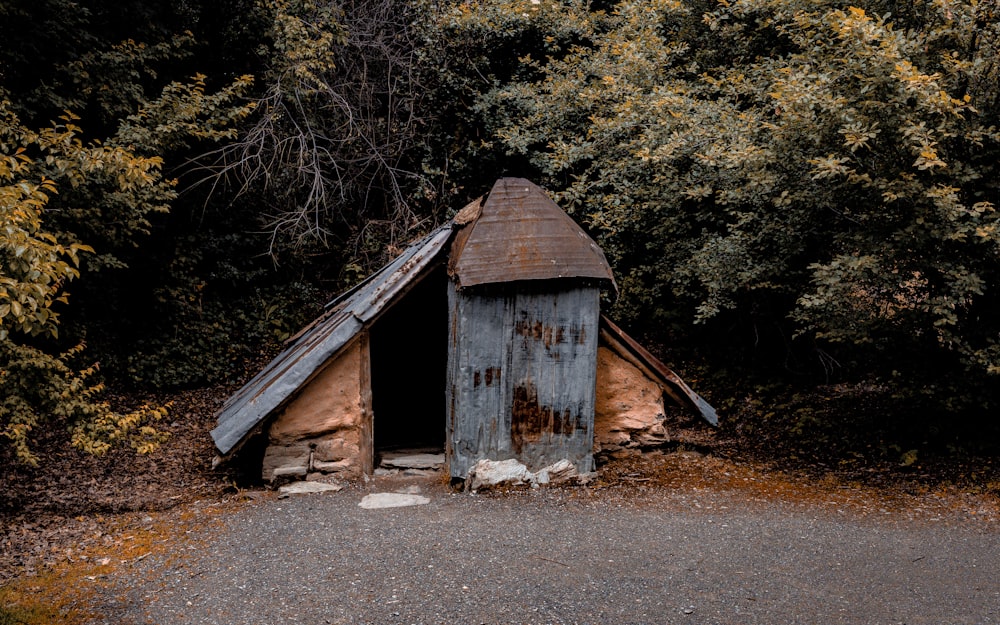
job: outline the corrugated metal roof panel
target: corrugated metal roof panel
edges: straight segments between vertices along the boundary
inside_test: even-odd
[[[327,304],[328,311],[305,330],[263,370],[229,399],[217,415],[217,427],[210,432],[217,448],[224,456],[234,451],[253,430],[311,379],[327,360],[354,338],[366,324],[392,303],[418,279],[425,275],[425,270],[437,261],[451,237],[453,227],[450,223],[439,228],[411,246],[401,255],[364,281]]]
[[[559,278],[593,278],[614,282],[612,271],[601,249],[581,228],[538,187],[527,180],[519,178],[503,178],[496,183],[481,207],[479,216],[457,236],[451,252],[449,272],[462,287],[490,283]]]

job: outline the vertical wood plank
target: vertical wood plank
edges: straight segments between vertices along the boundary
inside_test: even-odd
[[[449,430],[450,470],[453,477],[464,477],[472,465],[480,458],[510,457],[508,396],[506,382],[512,326],[512,297],[502,294],[485,296],[467,291],[457,292],[452,284],[449,291],[450,322],[449,327]]]
[[[574,463],[580,471],[592,471],[593,426],[599,310],[598,288],[551,281],[541,281],[537,284],[498,285],[484,288],[458,290],[449,283],[448,453],[451,476],[464,478],[476,460],[517,458],[534,471],[564,458]]]
[[[599,314],[599,295],[596,288],[569,286],[555,291],[520,291],[517,296],[515,329],[512,349],[513,390],[511,396],[512,430],[512,446],[521,462],[535,470],[563,459],[573,462],[580,471],[592,471],[593,418],[596,389],[596,361]]]
[[[362,414],[359,430],[360,463],[362,472],[366,475],[374,474],[374,446],[373,435],[374,429],[372,403],[371,374],[371,362],[369,332],[364,329],[359,336],[360,358],[359,373]]]

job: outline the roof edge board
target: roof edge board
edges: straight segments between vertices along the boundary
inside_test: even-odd
[[[691,409],[713,426],[718,426],[718,414],[708,402],[692,389],[674,372],[662,362],[628,335],[602,313],[600,334],[620,356],[639,368],[652,379],[659,379],[661,387],[677,404]]]

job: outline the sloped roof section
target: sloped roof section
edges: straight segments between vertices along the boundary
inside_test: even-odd
[[[714,408],[705,400],[688,386],[681,378],[662,362],[628,335],[608,318],[602,314],[601,319],[600,336],[602,343],[636,366],[652,379],[656,380],[665,393],[679,405],[686,408],[699,415],[713,426],[718,426],[718,416]]]
[[[235,451],[250,434],[274,411],[287,401],[319,371],[329,358],[342,348],[368,324],[425,275],[440,260],[452,234],[452,223],[439,228],[408,248],[405,252],[361,283],[330,302],[325,313],[293,339],[292,343],[263,370],[229,399],[217,414],[217,427],[211,431],[211,435],[220,453],[225,456]]]
[[[592,278],[614,282],[613,273],[601,249],[541,188],[522,178],[502,178],[496,183],[479,209],[479,214],[459,232],[452,247],[448,272],[461,287],[492,283],[560,278]],[[471,205],[462,211],[473,214],[475,206]]]

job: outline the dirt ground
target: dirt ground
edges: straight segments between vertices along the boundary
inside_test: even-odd
[[[71,592],[60,600],[51,588],[65,585],[67,571],[99,579],[118,563],[146,557],[183,532],[194,516],[203,524],[206,515],[221,514],[250,500],[276,495],[245,481],[232,469],[214,470],[210,464],[215,452],[207,432],[214,426],[213,413],[233,388],[219,387],[174,395],[171,413],[160,426],[171,435],[158,454],[142,457],[122,448],[101,459],[85,456],[68,447],[59,432],[52,432],[44,447],[48,450],[37,470],[17,466],[7,457],[0,458],[0,605],[22,603],[44,590],[56,611],[14,622],[80,622],[80,596]],[[666,425],[672,440],[660,449],[619,453],[600,467],[598,477],[587,489],[624,497],[662,489],[680,492],[724,491],[747,501],[765,501],[807,506],[833,506],[861,517],[931,518],[945,514],[950,518],[970,518],[989,524],[1000,522],[1000,478],[993,458],[953,458],[904,466],[893,462],[816,460],[781,457],[731,426],[716,431],[682,415],[671,414]]]
[[[43,451],[39,468],[18,466],[0,447],[0,565],[0,585],[14,577],[33,574],[49,566],[74,560],[74,552],[83,553],[108,541],[106,527],[112,520],[173,509],[196,500],[217,500],[234,491],[232,472],[214,472],[210,465],[215,451],[208,433],[214,425],[213,414],[229,389],[223,387],[183,393],[170,398],[152,398],[157,402],[173,401],[168,417],[157,426],[171,436],[156,454],[142,456],[127,448],[114,449],[103,457],[88,456],[70,447],[64,432],[50,431],[39,446]]]

